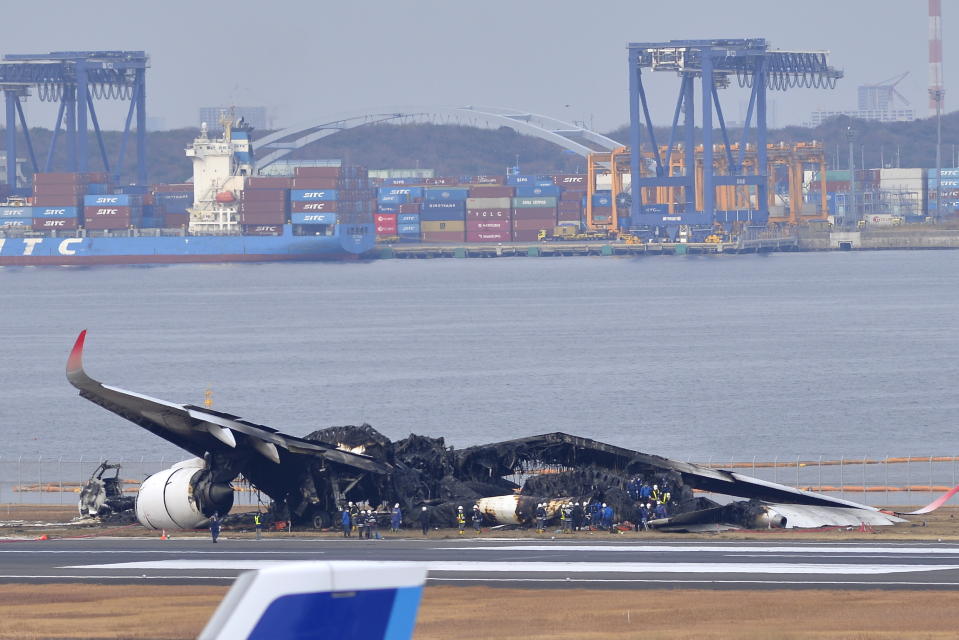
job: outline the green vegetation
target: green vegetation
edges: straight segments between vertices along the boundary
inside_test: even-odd
[[[523,171],[528,173],[581,172],[585,170],[585,159],[548,142],[518,133],[511,128],[483,129],[460,125],[418,124],[377,124],[336,133],[297,150],[290,157],[294,159],[338,159],[372,168],[433,168],[439,176],[482,175],[501,175],[518,161]],[[857,130],[857,164],[864,157],[866,168],[884,166],[935,167],[935,120],[929,118],[909,123],[881,123],[858,121],[840,117],[815,128],[791,127],[770,131],[769,142],[821,141],[824,145],[830,167],[845,168],[848,156],[847,127],[851,125]],[[199,134],[196,128],[149,132],[147,140],[150,182],[181,182],[189,178],[192,170],[183,150]],[[943,166],[954,166],[953,158],[959,151],[959,111],[943,116]],[[30,130],[39,162],[44,161],[51,136],[51,131],[37,128]],[[121,139],[120,132],[105,132],[105,145],[111,163],[117,158]],[[95,139],[90,139],[90,171],[99,171],[103,169]],[[136,152],[131,138],[124,165],[127,181],[132,175]],[[65,146],[61,137],[55,165],[56,170],[64,170]],[[626,144],[628,129],[624,126],[607,135]],[[668,130],[662,129],[656,132],[660,144],[668,140]],[[21,135],[20,156],[26,158],[27,152]],[[733,131],[732,140],[737,141],[737,132]]]

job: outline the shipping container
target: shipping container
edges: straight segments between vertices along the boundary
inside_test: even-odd
[[[252,176],[244,179],[244,190],[255,189],[291,189],[295,180],[285,177],[278,177],[272,176],[268,177],[258,176]]]
[[[472,231],[503,231],[508,233],[512,228],[512,224],[510,220],[489,220],[471,219],[466,221],[466,228],[467,232]]]
[[[466,200],[466,205],[467,209],[511,209],[512,199],[507,197],[497,197],[487,198],[470,198]]]
[[[558,211],[563,212],[581,212],[583,208],[580,200],[559,200],[557,207]]]
[[[337,216],[336,212],[308,213],[297,213],[295,212],[290,214],[292,224],[335,224],[337,220]]]
[[[558,198],[560,194],[560,189],[554,185],[549,185],[547,186],[520,186],[516,187],[516,198],[542,197],[540,196]]]
[[[300,213],[307,212],[315,212],[336,211],[339,203],[335,201],[295,201],[290,203],[291,211]]]
[[[167,213],[163,215],[163,226],[167,228],[178,228],[189,224],[190,217],[189,214],[181,213]]]
[[[602,192],[595,192],[592,197],[592,207],[608,207],[612,206],[612,197],[611,192],[607,191]]]
[[[420,225],[422,231],[427,232],[454,231],[461,233],[465,231],[465,222],[461,220],[450,220],[428,221],[421,221]]]
[[[108,182],[108,177],[104,174],[58,173],[54,172],[48,173],[36,173],[32,176],[34,185],[70,184],[71,185],[85,184],[89,182],[94,182],[103,183]]]
[[[465,242],[465,231],[433,231],[423,230],[421,233],[421,240],[424,242]]]
[[[192,194],[194,190],[194,185],[191,183],[177,183],[173,184],[159,184],[153,185],[152,190],[155,193],[187,192]]]
[[[33,207],[33,217],[64,218],[78,218],[82,209],[78,207]]]
[[[329,167],[298,167],[294,168],[294,178],[338,178],[341,174],[341,167],[335,166]],[[344,171],[343,174],[348,174],[353,173],[353,171]],[[346,176],[349,177],[357,177],[355,176]],[[365,174],[361,177],[366,177]]]
[[[612,206],[601,207],[599,206],[594,206],[592,210],[592,217],[595,222],[606,223],[611,222],[612,216]]]
[[[62,217],[34,217],[32,220],[32,229],[37,231],[56,230],[74,230],[78,228],[79,222],[77,217],[68,218]]]
[[[475,176],[470,179],[470,183],[476,185],[505,185],[505,176],[483,176]]]
[[[512,198],[515,194],[515,188],[507,186],[474,186],[469,189],[468,195],[470,199],[474,199],[479,198],[483,199],[488,198]]]
[[[398,213],[397,218],[398,224],[415,224],[419,225],[420,221],[420,215],[417,213]]]
[[[469,194],[469,189],[465,188],[445,188],[435,189],[427,188],[424,192],[425,201],[434,201],[438,200],[445,201],[465,201]]]
[[[34,196],[32,199],[34,206],[63,206],[78,207],[83,206],[83,201],[82,196],[61,196],[44,195],[40,196]]]
[[[466,216],[467,220],[474,219],[500,219],[509,220],[512,216],[511,210],[508,207],[503,209],[467,209]]]
[[[428,185],[447,186],[451,186],[460,184],[460,179],[455,177],[436,177],[432,178],[427,178],[423,179],[424,184]]]
[[[553,208],[521,208],[513,210],[513,214],[512,216],[514,220],[527,219],[555,219],[557,216],[557,211]]]
[[[408,202],[409,198],[408,194],[394,194],[392,195],[378,196],[377,199],[378,204],[395,205],[403,204]]]
[[[252,224],[248,225],[243,225],[242,230],[244,235],[256,235],[261,236],[265,235],[269,236],[276,235],[282,235],[284,228],[283,224],[267,225],[259,225]]]
[[[58,184],[50,185],[34,185],[33,192],[35,196],[39,195],[50,196],[69,196],[82,197],[86,192],[86,185]]]
[[[582,215],[580,212],[569,212],[559,211],[557,214],[557,220],[560,222],[577,222],[581,221]]]
[[[525,197],[521,198],[517,197],[512,199],[512,206],[514,209],[523,208],[555,208],[557,204],[557,199],[554,197]]]
[[[32,218],[34,214],[34,207],[14,206],[0,206],[0,219],[7,218]]]
[[[298,190],[314,190],[335,189],[353,184],[357,184],[355,180],[343,180],[335,178],[301,178],[297,177],[292,179],[291,189]]]
[[[397,223],[397,234],[401,236],[414,235],[419,235],[421,231],[420,223]]]
[[[512,226],[514,230],[523,231],[531,230],[550,229],[556,225],[556,218],[534,218],[532,219],[514,219],[512,222]]]
[[[288,197],[288,191],[280,189],[249,189],[241,192],[241,201],[244,203],[252,203],[256,202],[263,203],[282,203],[287,201]]]
[[[295,189],[290,191],[290,197],[291,201],[336,201],[338,198],[338,190],[333,189],[321,190],[305,190]],[[351,194],[346,193],[344,199],[352,197]]]
[[[84,220],[84,227],[88,230],[114,230],[125,229],[135,225],[134,219],[128,216],[120,216],[116,217],[92,218]]]
[[[552,176],[553,178],[554,184],[565,190],[585,191],[587,189],[588,185],[585,174],[562,174]]]
[[[14,218],[0,218],[0,228],[7,229],[22,229],[31,228],[33,218]]]
[[[246,224],[283,224],[287,222],[287,215],[285,212],[272,210],[273,211],[241,211],[239,214],[239,222]]]
[[[423,187],[407,186],[390,186],[386,187],[379,187],[377,190],[377,196],[380,197],[394,195],[406,195],[410,200],[422,199],[424,191]]]
[[[421,203],[407,203],[399,205],[398,213],[416,213],[418,214],[421,210]]]
[[[528,242],[537,241],[539,236],[539,230],[518,230],[514,229],[512,233],[512,239],[516,242]]]
[[[376,213],[389,214],[399,214],[399,205],[378,205],[376,209]]]
[[[130,217],[135,214],[139,215],[140,211],[132,207],[126,206],[86,206],[82,209],[85,220],[95,219],[99,218],[102,219],[114,217]]]
[[[512,235],[510,231],[506,230],[507,231],[467,231],[466,236],[466,242],[474,243],[491,242],[510,242],[512,239]]]
[[[533,175],[512,174],[506,177],[506,184],[512,186],[517,186],[536,185],[538,177]]]
[[[131,207],[142,205],[142,197],[137,195],[117,194],[110,194],[106,195],[88,195],[83,198],[84,206],[94,207],[97,206],[108,206]]]

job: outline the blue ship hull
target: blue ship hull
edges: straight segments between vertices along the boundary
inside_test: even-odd
[[[275,236],[195,236],[71,237],[0,237],[0,265],[82,265],[105,264],[147,264],[209,262],[249,262],[337,260],[357,258],[373,248],[375,241],[373,225],[337,225],[335,236],[293,235],[291,225],[285,225],[283,235]]]

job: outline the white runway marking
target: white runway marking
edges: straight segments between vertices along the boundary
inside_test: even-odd
[[[430,572],[521,573],[529,572],[552,573],[644,573],[787,574],[870,575],[915,572],[926,572],[959,569],[959,565],[844,564],[737,563],[663,563],[557,562],[454,562],[434,561],[425,563]],[[68,566],[67,569],[156,570],[243,570],[260,568],[281,562],[274,560],[236,560],[198,559],[133,562]]]
[[[883,547],[825,546],[772,546],[738,545],[723,546],[705,545],[584,545],[557,544],[555,545],[521,545],[436,547],[441,550],[525,551],[567,551],[588,552],[592,551],[615,552],[704,552],[730,554],[735,553],[755,553],[761,555],[776,553],[857,554],[948,554],[959,555],[959,547],[905,547],[887,546]]]

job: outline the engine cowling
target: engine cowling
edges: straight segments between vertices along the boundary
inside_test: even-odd
[[[136,518],[144,527],[152,529],[193,529],[199,527],[215,512],[225,516],[233,506],[233,489],[229,483],[213,482],[203,460],[195,459],[179,463],[168,469],[149,476],[142,482],[136,501]]]

